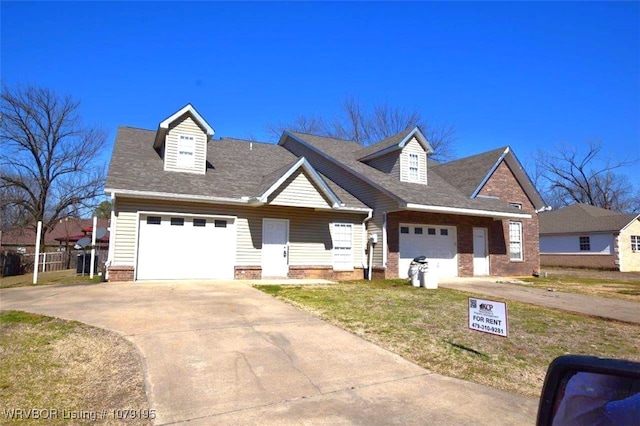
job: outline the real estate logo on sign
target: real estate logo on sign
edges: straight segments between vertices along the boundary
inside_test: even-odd
[[[468,298],[469,313],[468,320],[469,328],[473,330],[507,337],[508,333],[507,308],[506,303],[473,298]]]

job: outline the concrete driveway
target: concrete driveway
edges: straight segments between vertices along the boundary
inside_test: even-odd
[[[17,309],[75,320],[114,331],[126,337],[139,348],[143,361],[149,399],[157,414],[156,424],[182,423],[197,424],[474,424],[534,424],[537,410],[537,398],[526,398],[479,385],[434,374],[392,353],[238,282],[167,282],[161,283],[129,283],[15,288],[0,291],[0,309]]]

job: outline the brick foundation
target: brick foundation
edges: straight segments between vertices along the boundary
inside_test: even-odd
[[[262,271],[261,266],[235,266],[234,279],[239,280],[245,280],[243,279],[250,280],[261,279]]]
[[[540,254],[540,261],[542,266],[580,267],[599,269],[619,270],[619,268],[615,261],[615,257],[613,254],[605,255],[583,255],[561,254]]]
[[[364,278],[364,272],[362,268],[356,268],[351,271],[334,271],[331,266],[313,265],[305,265],[303,266],[290,266],[287,278],[292,279],[324,279],[338,281],[358,280]],[[262,270],[261,266],[236,266],[235,269],[234,279],[239,280],[258,280],[262,279]]]
[[[112,266],[108,268],[109,274],[109,282],[119,282],[134,281],[134,268],[130,266]]]
[[[334,271],[331,266],[321,266],[306,265],[302,266],[290,266],[289,269],[288,278],[295,279],[324,279],[338,281],[354,280],[363,279],[364,273],[362,268],[356,268],[351,271]]]

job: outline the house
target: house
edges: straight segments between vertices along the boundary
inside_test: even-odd
[[[64,251],[70,251],[79,240],[86,237],[91,237],[92,231],[93,219],[69,218],[62,219],[56,223],[50,231],[45,234],[44,247],[40,248],[41,252]],[[36,232],[33,227],[19,227],[0,233],[0,251],[11,251],[23,254],[30,253],[35,253]],[[109,242],[109,234],[108,232],[101,238],[97,239],[96,247],[107,249]],[[98,219],[98,228],[108,229],[108,220],[104,219]]]
[[[575,204],[556,210],[539,214],[540,228],[541,265],[548,266],[586,267],[592,268],[615,269],[625,272],[640,271],[640,214],[624,214],[585,204]]]
[[[112,200],[111,239],[109,250],[109,277],[110,281],[162,279],[251,279],[268,277],[354,279],[369,275],[382,278],[405,277],[412,258],[425,254],[439,276],[505,275],[529,275],[539,268],[538,226],[537,211],[545,206],[511,149],[507,147],[442,165],[427,159],[433,148],[417,127],[364,148],[357,143],[285,131],[277,145],[225,138],[213,140],[214,130],[190,104],[161,122],[155,131],[126,127],[119,127],[105,188]]]

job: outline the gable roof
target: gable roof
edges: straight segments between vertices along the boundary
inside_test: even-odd
[[[396,178],[372,167],[361,161],[361,146],[353,142],[307,134],[287,131],[283,135],[279,143],[284,144],[287,138],[292,138],[299,143],[303,144],[328,160],[341,167],[398,202],[398,206],[402,209],[441,212],[447,213],[499,217],[527,218],[531,216],[499,200],[484,198],[471,198],[452,185],[430,167],[427,170],[429,186],[410,182],[403,182]]]
[[[278,145],[228,138],[207,141],[207,172],[202,175],[178,172],[165,172],[160,154],[154,147],[155,131],[121,126],[118,130],[105,186],[105,192],[144,198],[158,198],[227,203],[232,204],[252,204],[290,168],[299,162],[299,158],[284,148]],[[323,182],[319,187],[325,186],[339,201],[337,209],[369,211],[369,207],[319,173],[317,178]],[[307,163],[307,170],[313,169]]]
[[[424,150],[428,153],[433,152],[433,149],[426,138],[417,126],[413,128],[408,128],[404,131],[383,140],[360,150],[356,155],[359,161],[367,161],[372,159],[403,148],[411,140],[415,137],[417,141],[421,144]]]
[[[198,126],[203,129],[207,136],[208,141],[215,133],[214,129],[210,126],[191,104],[187,104],[187,105],[162,121],[159,125],[154,142],[154,147],[159,148],[164,142],[167,131],[172,123],[184,115],[188,115],[191,116]]]
[[[578,203],[560,209],[541,213],[539,215],[539,231],[541,235],[604,232],[617,232],[623,229],[633,221],[640,218],[639,214],[625,214],[585,204]]]
[[[477,197],[479,193],[503,160],[512,172],[522,187],[528,197],[537,210],[545,207],[545,203],[537,190],[532,184],[526,172],[510,147],[506,146],[486,152],[456,160],[436,166],[438,173],[450,183],[456,187],[465,194],[472,198]]]

